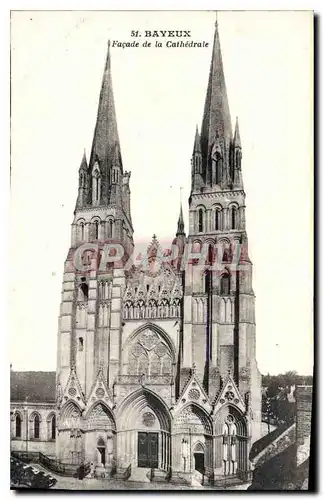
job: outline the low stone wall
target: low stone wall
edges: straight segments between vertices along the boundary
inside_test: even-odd
[[[289,428],[285,430],[275,439],[268,445],[257,455],[253,459],[254,467],[260,467],[264,463],[270,459],[283,452],[287,448],[296,442],[296,424],[292,424]]]
[[[55,441],[48,441],[32,440],[28,441],[27,446],[25,441],[21,439],[11,439],[11,451],[19,451],[26,452],[24,451],[35,452],[40,452],[47,456],[51,458],[55,458]]]

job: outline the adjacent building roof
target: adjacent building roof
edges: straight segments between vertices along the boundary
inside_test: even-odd
[[[55,401],[56,385],[56,372],[30,371],[24,371],[20,372],[16,371],[11,371],[10,376],[10,397],[11,401],[25,401],[27,397],[29,403],[36,402],[51,403]]]

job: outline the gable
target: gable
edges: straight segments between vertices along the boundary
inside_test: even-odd
[[[72,367],[68,381],[64,390],[62,400],[62,404],[66,403],[68,400],[76,402],[78,406],[83,407],[85,402],[85,400],[83,392],[74,367],[73,369]]]
[[[243,414],[246,409],[244,402],[240,393],[231,375],[228,375],[223,387],[218,396],[215,405],[214,410],[214,414],[218,412],[221,408],[227,404],[229,404],[239,409]]]
[[[102,368],[100,368],[97,375],[96,379],[91,390],[90,395],[88,399],[88,410],[94,406],[98,402],[104,402],[108,407],[112,408],[113,404],[112,396],[104,380]]]
[[[211,412],[212,408],[209,398],[204,389],[202,384],[196,376],[195,369],[194,369],[192,374],[186,385],[185,385],[176,405],[175,406],[176,411],[180,410],[184,406],[185,406],[189,403],[193,403],[197,404],[203,408],[209,413]]]

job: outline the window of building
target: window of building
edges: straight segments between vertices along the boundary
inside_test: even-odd
[[[198,214],[198,232],[203,232],[204,230],[203,217],[204,219],[204,213],[202,209],[199,209]]]
[[[80,233],[81,239],[83,242],[84,238],[84,224],[85,223],[81,222],[80,227]]]
[[[207,270],[204,275],[204,293],[208,293],[209,287],[209,274]]]
[[[220,210],[216,210],[215,213],[215,229],[216,231],[221,229],[220,218],[221,214]]]
[[[230,249],[231,248],[227,247],[225,248],[224,248],[222,260],[224,262],[230,262],[231,258],[231,254]]]
[[[195,160],[194,158],[195,166],[195,173],[199,173],[199,159],[198,155],[195,155]]]
[[[82,337],[79,337],[78,347],[79,351],[83,351],[83,342],[84,342]]]
[[[237,169],[240,169],[241,167],[241,156],[240,151],[236,151],[236,165]]]
[[[221,182],[221,170],[222,168],[221,163],[221,159],[220,155],[217,155],[216,162],[216,184],[220,184]]]
[[[98,239],[99,237],[99,222],[97,221],[94,222],[95,234],[95,239]]]
[[[230,291],[230,277],[228,274],[224,274],[221,278],[220,285],[220,294],[223,295],[229,295]]]
[[[231,227],[232,229],[236,229],[237,227],[237,211],[236,207],[232,207],[231,212]]]
[[[208,246],[207,259],[207,264],[208,266],[212,266],[213,265],[214,255],[214,250],[212,245],[211,244]]]
[[[99,184],[99,180],[97,177],[96,182],[96,201],[99,201],[100,196],[99,189],[100,188]]]
[[[40,435],[40,418],[38,414],[36,414],[34,418],[33,426],[34,436],[32,436],[36,439],[39,439]]]
[[[87,301],[88,300],[88,296],[89,288],[87,283],[83,282],[82,282],[79,288],[80,292],[80,296],[79,300],[83,301]]]
[[[110,220],[108,222],[108,238],[112,238],[113,236],[113,222],[114,221]]]
[[[21,438],[21,434],[22,420],[20,414],[16,414],[15,421],[15,435],[17,438]]]
[[[54,440],[55,440],[56,436],[56,418],[54,414],[51,420],[51,439]]]
[[[98,170],[95,170],[93,173],[93,180],[92,193],[93,203],[98,203],[100,199],[100,183],[101,183],[100,179],[100,175]]]

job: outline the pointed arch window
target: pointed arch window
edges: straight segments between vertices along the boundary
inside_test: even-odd
[[[229,295],[230,291],[230,278],[229,274],[223,274],[220,281],[220,294],[224,296]]]
[[[216,159],[216,184],[220,184],[221,182],[221,178],[222,162],[221,155],[218,153],[217,152]]]
[[[94,204],[98,204],[100,200],[101,192],[101,184],[100,173],[97,163],[93,171],[93,173],[92,180],[93,178],[92,189],[92,194],[93,202]]]
[[[231,210],[231,229],[237,229],[237,209],[236,207],[232,207]]]
[[[201,207],[198,211],[198,232],[203,232],[204,230],[204,212],[202,208]]]
[[[38,414],[37,413],[34,417],[33,426],[33,436],[35,439],[39,439],[40,435],[40,418]]]
[[[99,201],[100,196],[99,189],[99,180],[97,177],[96,188],[96,201]]]
[[[15,437],[20,438],[22,438],[21,437],[22,419],[19,413],[17,413],[15,419]]]
[[[239,171],[241,168],[241,154],[239,150],[237,150],[236,153],[236,167]]]

